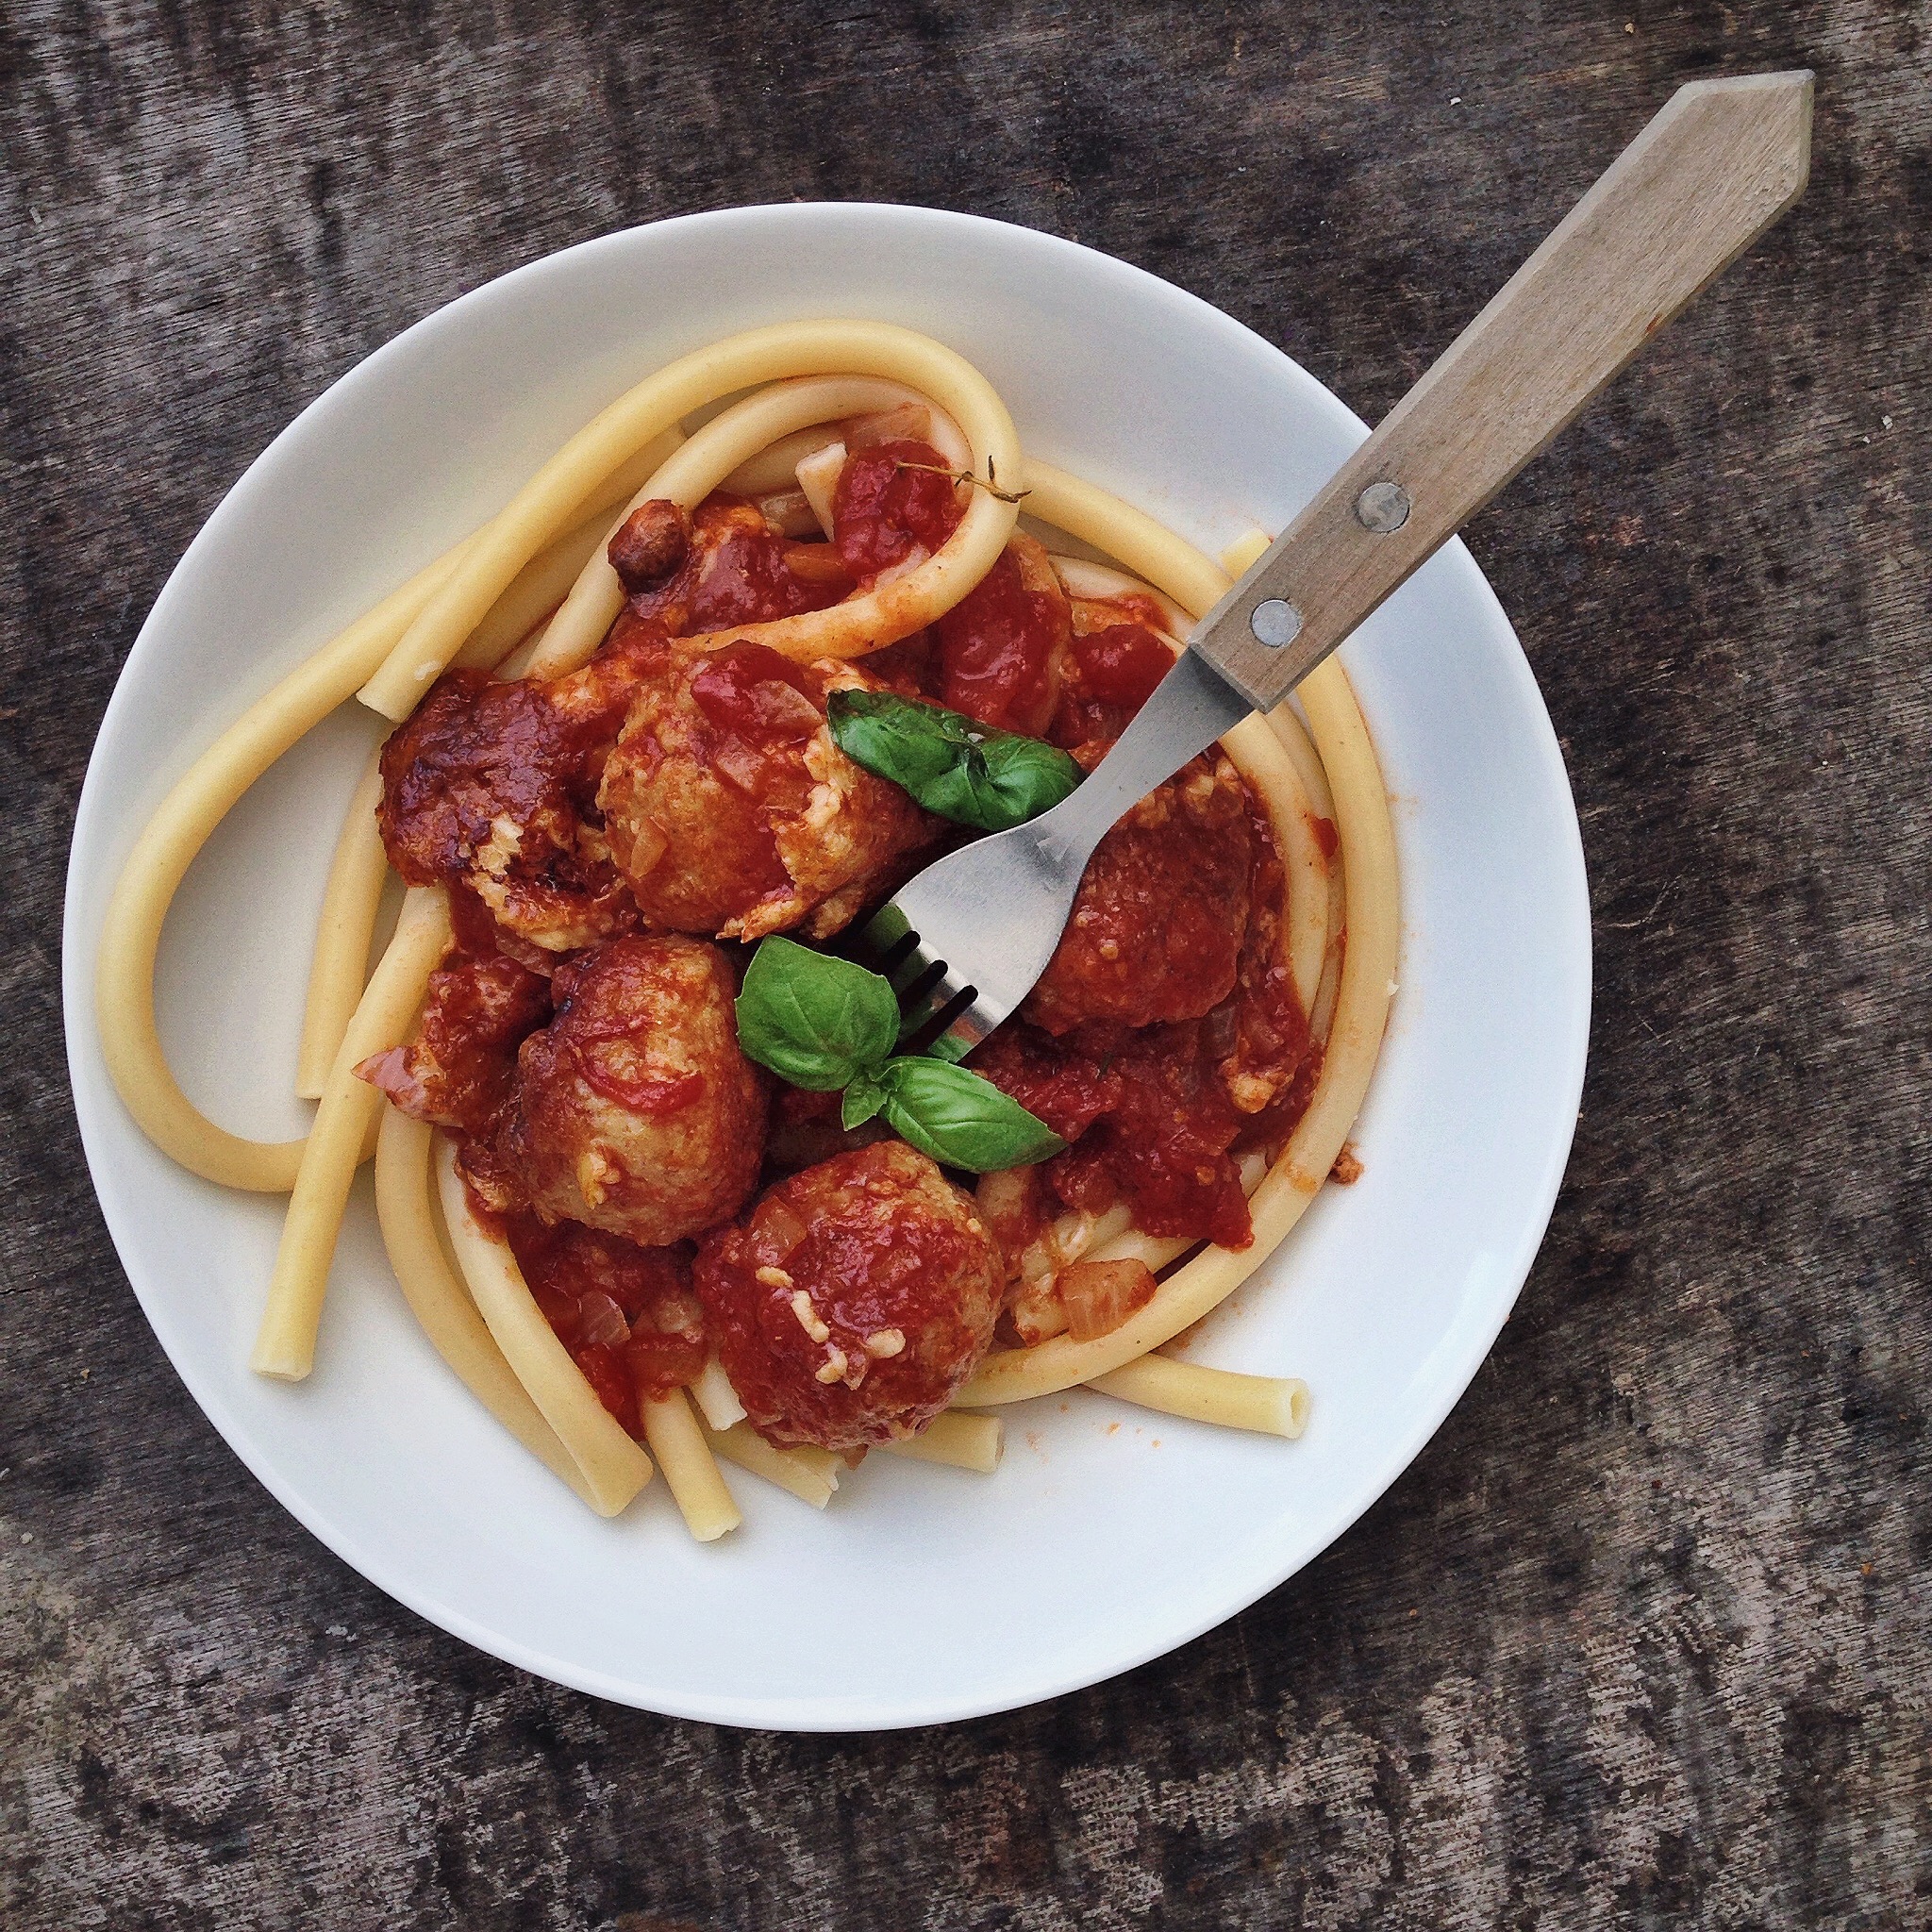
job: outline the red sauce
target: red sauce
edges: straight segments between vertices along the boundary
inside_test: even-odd
[[[1057,1034],[1090,1019],[1138,1025],[1202,1018],[1234,990],[1243,935],[1249,927],[1257,842],[1239,781],[1203,758],[1183,769],[1108,832],[1086,869],[1067,929],[1025,1008],[1027,1017]]]
[[[487,958],[499,952],[507,952],[512,958],[520,956],[504,942],[508,936],[497,923],[489,909],[466,885],[451,885],[448,894],[455,953],[478,958]]]
[[[1071,634],[1065,600],[1045,590],[1028,587],[1013,550],[1008,548],[974,590],[935,624],[941,703],[987,724],[1033,736],[1043,735],[1054,713],[1057,692],[1054,673]]]
[[[550,1224],[524,1212],[497,1219],[541,1310],[611,1414],[634,1436],[641,1435],[640,1404],[695,1381],[708,1355],[701,1308],[691,1290],[689,1248],[643,1248],[608,1233],[567,1221]]]
[[[1038,1117],[1064,1140],[1076,1141],[1093,1123],[1119,1106],[1122,1095],[1122,1077],[1113,1068],[1111,1054],[1081,1055],[1071,1041],[1059,1042],[1030,1023],[1015,1019],[1003,1025],[973,1055],[972,1067]]]
[[[487,887],[498,898],[494,918],[551,949],[580,946],[629,928],[637,920],[626,888],[588,830],[600,824],[595,800],[600,778],[643,668],[658,659],[666,645],[662,627],[625,617],[594,658],[578,671],[549,680],[495,681],[478,669],[447,673],[382,748],[378,824],[388,855],[408,884]]]
[[[548,981],[512,959],[493,953],[481,957],[460,957],[431,974],[415,1040],[408,1046],[392,1048],[358,1069],[408,1115],[480,1136],[491,1134],[509,1101],[518,1048],[525,1038],[548,1022],[552,1011]]]
[[[1064,675],[1064,686],[1050,733],[1055,742],[1066,747],[1115,740],[1172,667],[1173,652],[1154,630],[1140,623],[1120,623],[1073,638]]]
[[[408,884],[425,885],[461,874],[473,851],[489,838],[492,820],[503,814],[524,824],[572,802],[571,794],[583,791],[583,765],[595,727],[560,711],[534,682],[496,682],[480,669],[446,673],[411,717],[390,737],[381,754],[385,790],[379,816],[389,857]],[[605,723],[611,741],[622,721],[622,707]]]
[[[1309,1041],[1291,1078],[1277,1099],[1259,1111],[1244,1117],[1236,1143],[1237,1152],[1257,1149],[1264,1151],[1271,1160],[1278,1157],[1310,1106],[1323,1068],[1325,1051],[1319,1041]]]
[[[710,724],[750,744],[761,746],[795,744],[812,737],[823,722],[815,685],[802,667],[762,644],[741,643],[728,647],[707,659],[692,680],[691,692],[697,707]]]
[[[1319,1070],[1320,1058],[1282,947],[1286,875],[1261,808],[1251,798],[1248,808],[1257,860],[1252,911],[1243,936],[1235,992],[1210,1018],[1207,1041],[1221,1056],[1220,1068],[1239,1107],[1249,1116],[1269,1113],[1278,1125],[1281,1110],[1307,1076],[1309,1082],[1278,1137],[1273,1127],[1258,1135],[1244,1123],[1240,1145],[1276,1148],[1299,1120],[1312,1093],[1311,1064]]]
[[[1230,1155],[1241,1121],[1202,1044],[1200,1022],[1134,1030],[1121,1042],[1111,1064],[1120,1080],[1121,1099],[1103,1123],[1059,1158],[1048,1178],[1068,1203],[1097,1214],[1124,1197],[1131,1204],[1136,1225],[1150,1235],[1204,1237],[1229,1247],[1244,1247],[1252,1241],[1252,1229],[1237,1167]]]
[[[812,784],[796,748],[813,736],[824,720],[813,698],[817,685],[805,669],[763,645],[740,642],[708,658],[691,679],[691,699],[709,731],[703,735],[703,755],[714,770],[758,808],[740,810],[737,823],[725,819],[714,825],[713,839],[724,839],[727,824],[732,833],[730,869],[738,892],[737,911],[746,910],[767,893],[785,890],[791,884],[769,821],[774,813],[802,808]]]
[[[863,669],[885,687],[906,696],[938,698],[940,691],[939,673],[934,658],[934,644],[931,630],[924,628],[864,657]]]
[[[1255,865],[1253,908],[1242,930],[1231,991],[1203,1019],[1140,1026],[1089,1020],[1056,1038],[1026,1021],[1008,1022],[974,1055],[971,1064],[1074,1144],[1040,1169],[1041,1183],[1058,1205],[1098,1213],[1124,1199],[1142,1232],[1245,1246],[1253,1236],[1235,1156],[1249,1147],[1278,1153],[1309,1105],[1322,1063],[1279,947],[1282,869],[1262,825],[1250,816]],[[1150,982],[1166,971],[1153,947],[1136,953]]]
[[[673,1078],[658,1079],[626,1076],[611,1065],[607,1058],[578,1050],[599,1036],[579,1036],[572,1041],[574,1062],[587,1085],[612,1103],[645,1118],[660,1118],[675,1114],[695,1104],[705,1091],[704,1076],[695,1072]],[[630,1039],[628,1030],[602,1037],[615,1039]]]
[[[661,622],[673,636],[710,633],[778,619],[829,607],[850,593],[855,585],[829,544],[799,544],[774,532],[754,504],[716,492],[693,512],[691,543],[681,564],[665,582],[630,599],[632,613]]]
[[[835,544],[849,572],[862,585],[871,585],[886,569],[939,550],[965,513],[941,452],[922,441],[887,441],[851,453],[841,469],[834,498]]]
[[[1011,1023],[974,1057],[973,1066],[1074,1142],[1042,1168],[1044,1181],[1062,1205],[1099,1214],[1124,1199],[1139,1228],[1151,1235],[1208,1239],[1234,1248],[1248,1245],[1253,1232],[1232,1150],[1242,1124],[1203,1042],[1203,1022],[1138,1028],[1093,1024],[1058,1041],[1023,1023]],[[1020,1037],[997,1052],[1008,1032]]]

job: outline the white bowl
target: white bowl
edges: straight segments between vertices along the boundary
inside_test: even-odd
[[[1090,1684],[1174,1648],[1256,1600],[1334,1541],[1403,1471],[1471,1380],[1526,1274],[1556,1196],[1581,1091],[1590,990],[1588,904],[1577,825],[1554,734],[1507,620],[1459,543],[1438,555],[1343,650],[1395,800],[1405,922],[1400,996],[1357,1140],[1366,1171],[1353,1189],[1328,1189],[1276,1255],[1216,1318],[1201,1359],[1308,1379],[1313,1421],[1297,1444],[1179,1423],[1080,1391],[1008,1411],[1008,1453],[992,1479],[875,1456],[821,1514],[734,1473],[746,1524],[716,1546],[691,1544],[658,1484],[614,1524],[591,1517],[476,1407],[417,1331],[386,1268],[364,1180],[341,1244],[315,1375],[301,1387],[257,1379],[244,1366],[281,1220],[282,1201],[230,1193],[178,1171],[134,1129],[107,1079],[91,1008],[91,974],[103,908],[123,855],[169,784],[241,706],[375,598],[484,518],[536,464],[611,396],[675,355],[753,324],[814,315],[876,316],[929,332],[967,355],[1004,393],[1027,447],[1121,492],[1212,552],[1255,524],[1279,528],[1365,433],[1358,420],[1294,362],[1226,316],[1149,275],[1060,240],[961,215],[885,206],[796,205],[697,215],[597,240],[512,273],[428,317],[345,375],[274,441],[210,517],[158,597],[108,706],[75,821],[64,941],[71,1071],[86,1152],[112,1236],[153,1329],[205,1413],[269,1490],[349,1565],[447,1631],[533,1672],[628,1705],[730,1724],[834,1730],[917,1724],[1002,1710]],[[301,1132],[307,1109],[286,1095],[316,907],[333,833],[375,722],[348,708],[259,783],[192,870],[168,929],[159,975],[163,1035],[190,1092],[229,1125],[264,1136]]]

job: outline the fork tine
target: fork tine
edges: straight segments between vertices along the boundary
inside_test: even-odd
[[[858,931],[862,941],[881,956],[890,953],[902,941],[908,939],[916,941],[916,936],[906,914],[895,901],[888,900]]]
[[[932,982],[917,998],[903,1002],[899,1050],[903,1053],[929,1052],[972,1003],[974,989],[962,985],[941,965]],[[958,1052],[946,1052],[944,1057],[957,1058],[977,1041],[967,1041],[959,1045]]]
[[[902,1014],[909,1015],[929,1010],[932,1000],[937,999],[943,1003],[948,974],[945,962],[929,959],[923,951],[915,948],[895,971],[886,974],[899,999]]]
[[[971,1052],[997,1024],[1005,1013],[991,1008],[974,986],[964,983],[945,959],[936,958],[903,908],[890,900],[863,924],[848,928],[840,950],[888,979],[900,1002],[901,1023],[898,1048],[901,1053],[928,1053],[956,1061]]]

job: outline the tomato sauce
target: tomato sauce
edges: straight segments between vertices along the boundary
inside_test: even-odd
[[[704,723],[699,743],[705,759],[749,803],[712,822],[713,840],[730,839],[732,871],[741,910],[791,884],[769,822],[772,812],[802,809],[813,783],[797,751],[824,723],[816,701],[822,685],[808,671],[764,645],[740,642],[708,658],[691,682],[691,700]]]
[[[1111,743],[1151,694],[1174,662],[1171,649],[1157,632],[1140,622],[1122,622],[1072,638],[1060,698],[1048,736],[1065,749],[1096,742]]]
[[[1050,1032],[1027,1020],[1008,1021],[969,1062],[1071,1143],[1038,1171],[1049,1213],[1067,1207],[1098,1215],[1124,1200],[1141,1232],[1244,1248],[1254,1238],[1237,1157],[1252,1146],[1277,1153],[1308,1106],[1321,1063],[1280,946],[1284,876],[1267,820],[1243,785],[1235,800],[1206,800],[1203,816],[1144,814],[1156,822],[1109,833],[1120,864],[1082,896],[1090,914],[1065,993],[1114,1013],[1148,1011],[1154,1024],[1090,1017]],[[1073,639],[1052,734],[1091,768],[1173,664],[1172,651],[1146,623],[1103,625]],[[1187,1009],[1203,1017],[1161,1018]]]
[[[494,1217],[547,1321],[610,1412],[634,1437],[642,1435],[640,1406],[696,1380],[708,1356],[702,1309],[691,1291],[689,1247],[643,1248],[607,1232],[566,1221],[548,1225],[532,1213]]]
[[[935,623],[940,702],[992,726],[1035,737],[1044,734],[1056,709],[1058,667],[1071,635],[1066,599],[1052,588],[1029,586],[1015,549],[1009,545],[973,591]]]
[[[1139,1228],[1151,1235],[1208,1239],[1230,1247],[1247,1246],[1253,1233],[1232,1151],[1242,1124],[1203,1041],[1203,1022],[1130,1028],[1094,1022],[1058,1041],[1023,1022],[1009,1022],[969,1063],[1074,1143],[1041,1169],[1045,1185],[1061,1205],[1097,1215],[1125,1200]]]
[[[1201,758],[1140,803],[1106,834],[1088,865],[1066,929],[1046,972],[1025,1004],[1024,1015],[1056,1035],[1090,1019],[1138,1025],[1202,1018],[1232,991],[1253,902],[1256,841],[1243,790],[1231,770]]]
[[[417,1037],[408,1046],[391,1048],[358,1070],[409,1116],[476,1135],[491,1134],[509,1101],[518,1048],[524,1039],[548,1022],[552,1010],[548,981],[508,957],[493,952],[480,957],[460,955],[430,975]]]
[[[613,741],[624,713],[619,703],[605,716],[573,716],[552,702],[541,685],[522,681],[497,682],[478,669],[446,673],[420,708],[386,742],[381,758],[385,790],[379,817],[389,857],[408,884],[427,885],[462,875],[475,850],[486,841],[498,817],[527,825],[595,795],[590,754],[599,740]]]
[[[637,616],[661,623],[672,637],[713,633],[826,608],[851,593],[856,581],[830,544],[795,542],[774,532],[755,505],[721,492],[708,497],[692,514],[691,545],[675,571],[660,584],[631,596],[628,608]]]
[[[852,452],[841,468],[834,498],[834,543],[842,561],[858,584],[868,587],[891,567],[921,559],[941,548],[965,513],[941,453],[924,441],[890,440]]]
[[[753,746],[792,745],[812,737],[823,722],[818,683],[804,668],[764,645],[741,642],[708,658],[692,681],[692,697],[709,724]]]

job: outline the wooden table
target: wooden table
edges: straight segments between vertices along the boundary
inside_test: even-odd
[[[7,662],[1,697],[8,1223],[0,1286],[0,1917],[8,1927],[664,1927],[1924,1926],[1932,1921],[1927,1321],[1928,447],[1932,8],[1924,0],[1665,8],[1291,8],[661,5],[618,20],[525,0],[134,6],[21,0],[0,30]],[[1598,1023],[1576,1151],[1544,1253],[1493,1356],[1435,1441],[1369,1517],[1300,1577],[1179,1655],[1050,1707],[937,1731],[834,1740],[753,1735],[651,1718],[550,1687],[463,1648],[361,1583],[270,1502],[186,1399],[135,1308],[92,1205],[67,1099],[56,985],[62,861],[85,759],[120,660],[171,565],[225,488],[291,414],[395,330],[484,279],[584,236],[688,209],[801,196],[878,197],[970,208],[1072,236],[1174,278],[1283,344],[1370,418],[1384,410],[1681,78],[1798,64],[1819,71],[1816,166],[1800,208],[1474,526],[1470,543],[1522,632],[1570,757],[1598,912]]]

